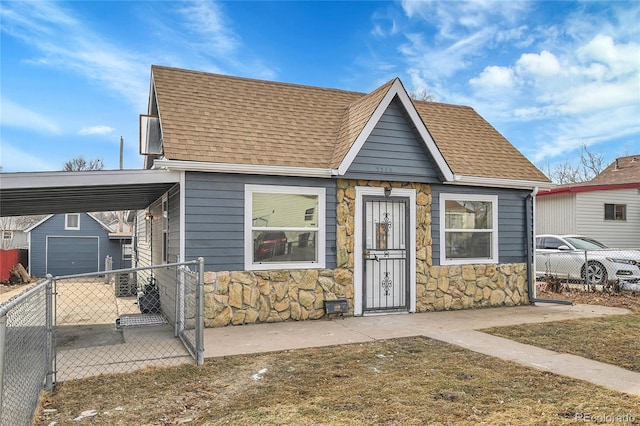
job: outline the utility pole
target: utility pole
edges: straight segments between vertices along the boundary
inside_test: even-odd
[[[123,232],[124,228],[124,216],[123,211],[119,211],[118,214],[118,230],[119,232]],[[119,166],[120,170],[123,170],[123,149],[124,141],[123,143],[123,138],[121,135],[120,142],[120,157]]]
[[[119,165],[120,170],[123,170],[123,145],[124,143],[123,138],[121,135],[120,142],[120,160]]]

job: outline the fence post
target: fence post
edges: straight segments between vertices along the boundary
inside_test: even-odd
[[[204,308],[204,297],[203,293],[204,279],[204,257],[198,257],[198,276],[196,292],[196,304],[197,308],[196,323],[196,349],[197,365],[202,366],[204,363],[204,318],[203,314]]]
[[[51,274],[47,274],[46,295],[46,321],[47,343],[47,369],[48,369],[45,380],[45,390],[49,392],[53,390],[55,371],[55,351],[54,328],[54,303],[53,299],[54,295],[53,286],[53,278]]]
[[[112,256],[108,255],[105,258],[105,284],[109,284],[111,276],[109,273],[113,268]],[[116,287],[118,285],[117,281],[116,283]]]
[[[177,281],[175,299],[175,319],[174,330],[175,337],[178,337],[184,330],[184,321],[185,311],[184,307],[185,301],[185,278],[184,266],[178,266],[177,269]]]
[[[4,389],[4,361],[5,353],[6,337],[7,317],[4,313],[0,318],[0,421],[2,421],[2,412]]]
[[[584,276],[586,288],[588,291],[591,290],[591,281],[589,277],[589,271],[588,258],[587,251],[585,248],[584,253]]]

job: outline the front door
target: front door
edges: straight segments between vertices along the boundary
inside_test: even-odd
[[[364,210],[363,251],[364,280],[363,287],[363,311],[391,311],[408,310],[409,290],[407,278],[408,274],[408,268],[407,255],[410,241],[408,231],[409,199],[402,197],[387,197],[365,196],[363,200]]]

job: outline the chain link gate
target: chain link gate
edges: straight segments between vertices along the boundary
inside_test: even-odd
[[[104,374],[127,372],[150,366],[165,366],[182,364],[194,358],[200,366],[203,362],[203,344],[202,295],[203,259],[196,261],[60,277],[53,278],[54,297],[54,382],[59,382]]]
[[[52,284],[51,280],[43,280],[0,306],[0,426],[26,425],[31,423],[44,383],[47,388],[51,384],[52,336]]]

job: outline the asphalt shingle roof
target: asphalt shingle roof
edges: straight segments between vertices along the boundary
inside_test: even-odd
[[[631,156],[621,157],[617,159],[606,168],[593,179],[587,183],[591,185],[630,184],[635,183],[640,183],[640,155],[633,155]]]
[[[369,94],[332,89],[250,79],[158,66],[152,66],[152,77],[162,129],[164,154],[167,159],[176,160],[270,166],[287,166],[311,168],[337,168],[376,109],[395,81],[394,79]],[[430,102],[413,101],[420,116],[452,171],[459,175],[548,182],[547,178],[495,129],[470,107]]]

